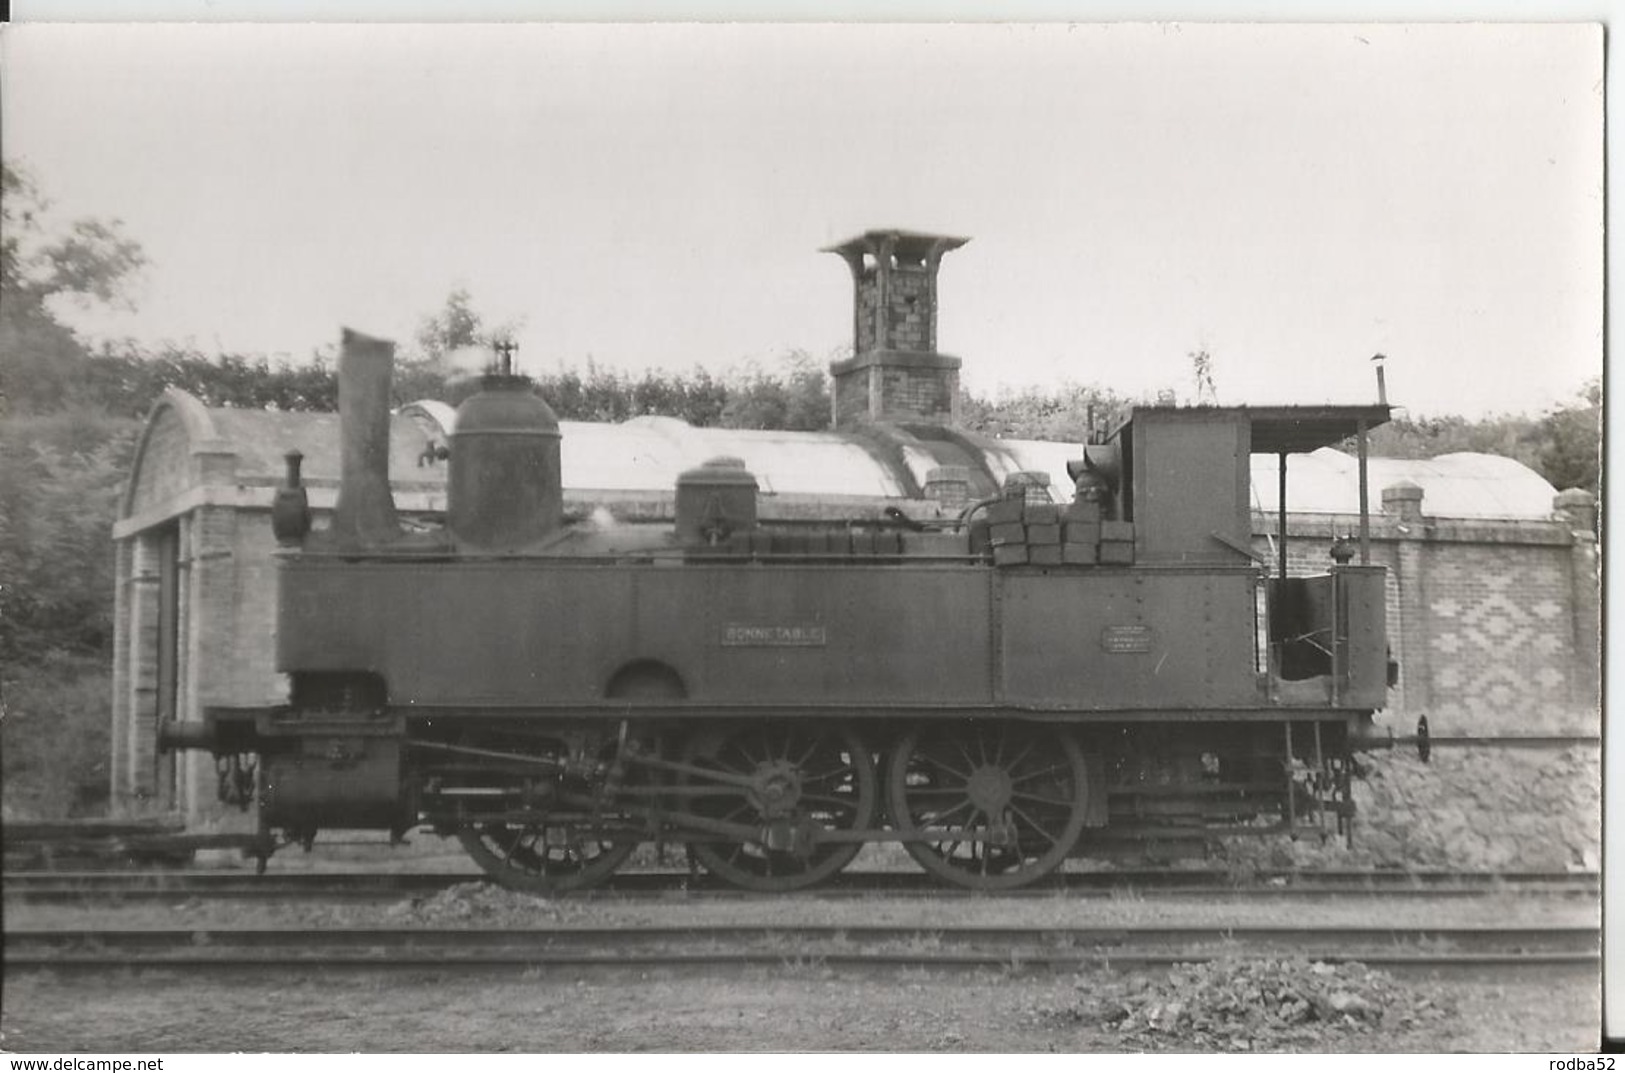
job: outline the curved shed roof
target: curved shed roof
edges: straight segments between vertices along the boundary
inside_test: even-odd
[[[1037,441],[995,440],[961,435],[946,444],[901,434],[895,443],[881,444],[861,435],[841,432],[732,429],[693,426],[678,418],[642,415],[619,424],[561,421],[561,461],[566,487],[573,490],[645,491],[671,489],[680,473],[721,455],[743,458],[765,493],[902,498],[925,485],[928,474],[940,465],[976,461],[996,485],[1016,471],[1043,472],[1050,476],[1052,499],[1069,500],[1072,486],[1064,464],[1079,453],[1075,444]],[[455,429],[455,411],[444,403],[428,400],[404,406],[399,413],[415,420],[443,443]],[[962,458],[966,444],[979,450],[980,458]]]
[[[896,474],[853,439],[823,433],[697,428],[672,417],[638,417],[621,424],[560,422],[562,465],[567,488],[638,491],[673,488],[679,474],[719,455],[743,458],[764,492],[904,498],[908,493]]]
[[[1454,453],[1423,460],[1375,458],[1369,460],[1371,510],[1379,510],[1381,490],[1406,480],[1423,488],[1422,510],[1425,515],[1450,518],[1511,520],[1542,519],[1551,516],[1556,489],[1541,476],[1514,459],[1480,453]],[[1358,459],[1328,447],[1307,454],[1288,457],[1288,511],[1295,513],[1358,514],[1359,504]],[[1252,464],[1253,506],[1270,513],[1278,509],[1277,461],[1274,455],[1253,455]]]
[[[972,464],[975,485],[996,484],[1017,470],[1048,473],[1052,498],[1063,503],[1071,497],[1065,463],[1081,453],[1075,443],[987,439],[960,433],[898,430],[888,437],[841,432],[801,432],[699,428],[669,417],[640,417],[618,424],[561,421],[563,475],[566,489],[575,492],[668,493],[680,473],[720,454],[742,457],[765,493],[850,498],[905,498],[919,495],[932,468],[945,464]],[[195,397],[172,389],[150,414],[131,474],[123,516],[130,517],[176,495],[182,486],[210,480],[191,457],[207,453],[234,459],[230,483],[264,487],[281,482],[287,450],[302,451],[306,481],[317,486],[336,484],[340,470],[338,417],[334,414],[288,413],[204,407]],[[1538,519],[1551,516],[1554,488],[1516,460],[1480,454],[1453,454],[1427,460],[1370,459],[1372,510],[1380,509],[1380,490],[1404,479],[1424,488],[1423,513],[1445,518]],[[390,470],[395,485],[425,492],[444,490],[445,465],[420,464],[426,446],[445,442],[455,425],[455,410],[440,401],[424,400],[402,408],[392,419]],[[1328,447],[1289,458],[1288,509],[1294,513],[1355,514],[1358,510],[1357,461]],[[1253,456],[1253,508],[1274,513],[1277,484],[1275,455]]]
[[[119,518],[166,517],[185,507],[186,497],[200,486],[268,487],[280,484],[285,472],[285,454],[295,448],[303,454],[302,476],[306,483],[318,487],[336,487],[340,476],[339,415],[206,407],[189,392],[169,388],[148,414],[127,480]],[[421,490],[443,489],[445,467],[419,466],[418,461],[427,441],[419,423],[399,414],[392,419],[390,469],[395,484]]]

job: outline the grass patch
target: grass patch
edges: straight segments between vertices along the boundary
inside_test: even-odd
[[[7,820],[82,818],[107,815],[110,794],[111,674],[104,661],[98,658],[50,653],[32,666],[19,667],[3,684],[3,716],[0,720],[0,805]]]

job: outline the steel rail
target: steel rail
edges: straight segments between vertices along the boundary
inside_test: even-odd
[[[993,926],[935,928],[801,925],[744,927],[723,925],[481,929],[163,929],[119,930],[64,928],[11,929],[5,933],[4,963],[7,970],[140,968],[243,969],[247,968],[464,969],[567,967],[710,967],[815,963],[831,966],[971,968],[990,967],[1080,968],[1091,965],[1142,966],[1209,960],[1229,956],[1288,956],[1409,968],[1600,967],[1600,930],[1586,926],[1441,928],[1349,927],[1192,927],[1132,926],[1072,928]]]
[[[1119,894],[1224,897],[1471,897],[1499,893],[1595,895],[1601,889],[1595,872],[1421,872],[1337,871],[1261,873],[1246,883],[1207,870],[1136,870],[1063,874],[1031,887],[1002,893],[1001,897],[1023,898],[1115,896]],[[280,899],[376,900],[437,893],[455,886],[489,881],[482,873],[297,872],[254,875],[243,872],[9,872],[0,883],[4,896],[34,903],[98,899],[137,901],[166,900],[180,895],[225,899]],[[617,874],[602,888],[568,896],[576,900],[658,897],[677,893],[706,898],[756,898],[762,896],[727,886],[709,876],[672,872]],[[940,886],[924,874],[912,872],[845,873],[797,897],[832,900],[876,894],[945,898],[982,897],[979,893]]]
[[[1151,968],[1216,961],[1224,955],[1200,951],[1151,951],[1120,950],[1102,955],[1055,951],[986,953],[711,952],[636,954],[611,953],[459,954],[348,956],[340,954],[284,955],[263,952],[207,958],[136,954],[92,954],[69,958],[9,953],[4,960],[8,971],[211,970],[215,971],[312,970],[425,971],[435,972],[506,969],[530,972],[541,969],[661,969],[794,966],[800,964],[853,969],[1041,969],[1051,971],[1079,971],[1089,968]],[[1599,954],[1514,952],[1499,954],[1378,952],[1349,954],[1317,952],[1306,955],[1311,960],[1332,964],[1353,963],[1395,971],[1468,969],[1505,971],[1564,968],[1600,971]]]
[[[1601,747],[1601,737],[1596,735],[1439,735],[1430,734],[1425,739],[1414,735],[1397,736],[1378,740],[1379,746],[1414,749],[1420,741],[1425,740],[1434,748],[1551,749],[1561,749],[1579,747]]]
[[[1600,930],[1592,925],[1531,925],[1403,926],[1381,925],[1260,925],[1238,926],[1139,924],[1072,926],[1032,925],[914,925],[792,924],[754,925],[719,924],[510,927],[352,927],[313,929],[301,926],[267,927],[193,927],[114,929],[56,926],[7,928],[5,942],[98,948],[288,947],[317,942],[324,948],[410,946],[453,948],[488,945],[511,950],[544,949],[561,945],[602,946],[706,941],[736,943],[780,941],[884,944],[928,940],[934,944],[1034,944],[1066,947],[1219,943],[1244,945],[1299,946],[1315,942],[1366,948],[1425,943],[1449,944],[1468,952],[1497,952],[1535,947],[1567,951],[1596,951]]]

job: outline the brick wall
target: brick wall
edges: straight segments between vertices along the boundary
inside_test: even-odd
[[[931,274],[924,266],[918,268],[898,266],[891,271],[887,317],[889,349],[908,351],[929,352],[934,350]]]
[[[942,365],[907,365],[882,361],[875,363],[855,363],[855,367],[838,363],[833,372],[835,426],[844,428],[867,421],[922,421],[953,423],[959,391],[958,369]]]
[[[124,725],[114,738],[123,740],[126,752],[115,760],[114,803],[118,808],[136,811],[152,811],[158,808],[156,770],[156,731],[158,674],[159,556],[160,534],[154,531],[142,534],[131,542],[131,569],[124,586],[127,618],[118,625],[128,635],[123,647],[129,661],[117,677],[124,686],[118,709]]]
[[[192,586],[190,605],[199,625],[185,635],[190,669],[186,706],[178,713],[181,719],[200,719],[204,708],[212,705],[268,703],[279,699],[256,681],[253,672],[257,650],[265,644],[263,623],[255,622],[253,629],[243,629],[244,611],[274,602],[274,584],[245,584],[245,574],[253,574],[267,551],[254,540],[257,530],[270,528],[263,512],[204,505],[189,515],[192,537],[189,569]],[[238,813],[219,805],[213,759],[205,754],[187,753],[188,768],[182,780],[193,818],[206,818],[212,826],[229,824]]]
[[[835,426],[844,428],[866,421],[869,416],[869,384],[871,367],[865,367],[836,375],[834,379],[834,393]]]
[[[1594,539],[1559,516],[1553,521],[1452,521],[1373,514],[1371,563],[1388,568],[1386,622],[1390,647],[1400,666],[1399,684],[1390,694],[1388,725],[1405,734],[1418,715],[1426,714],[1436,735],[1598,733],[1600,721],[1596,683],[1600,655],[1587,619],[1598,592]],[[1322,573],[1330,564],[1331,537],[1356,531],[1357,518],[1289,517],[1288,574]],[[1256,515],[1254,548],[1275,562],[1274,517]]]
[[[1566,610],[1570,587],[1567,547],[1459,544],[1425,546],[1421,557],[1429,588],[1423,629],[1432,642],[1435,658],[1431,678],[1431,702],[1440,723],[1473,722],[1479,713],[1495,713],[1517,723],[1538,718],[1537,709],[1546,698],[1572,703],[1569,668],[1577,656]]]
[[[877,311],[882,300],[879,273],[873,269],[867,270],[857,282],[855,297],[856,350],[860,353],[881,349],[929,353],[935,348],[932,272],[924,266],[897,265],[888,270],[883,326],[877,325]],[[882,329],[877,337],[877,326]]]
[[[130,774],[125,760],[131,755],[129,709],[132,670],[133,632],[129,627],[131,620],[131,581],[133,574],[135,543],[129,539],[116,544],[114,549],[115,565],[113,664],[111,682],[110,710],[112,714],[110,778],[111,782],[111,800],[115,812],[122,811],[124,802],[129,801],[132,790]]]
[[[871,267],[856,279],[854,300],[855,304],[855,337],[854,348],[856,353],[865,353],[885,345],[877,336],[876,312],[879,300],[878,272]]]
[[[275,670],[276,626],[277,621],[275,543],[267,512],[240,513],[237,522],[236,598],[233,607],[233,630],[238,640],[230,673],[217,683],[221,695],[232,698],[231,703],[263,704],[278,703],[286,699],[286,677]]]
[[[954,402],[958,393],[958,371],[926,368],[886,367],[881,370],[884,413],[891,419],[919,419],[947,422],[952,419]]]

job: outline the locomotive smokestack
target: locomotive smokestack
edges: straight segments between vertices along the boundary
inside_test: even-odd
[[[341,483],[332,525],[333,536],[346,543],[377,544],[391,540],[400,533],[389,483],[390,411],[389,406],[394,344],[344,328],[338,368],[338,387],[341,433]]]

